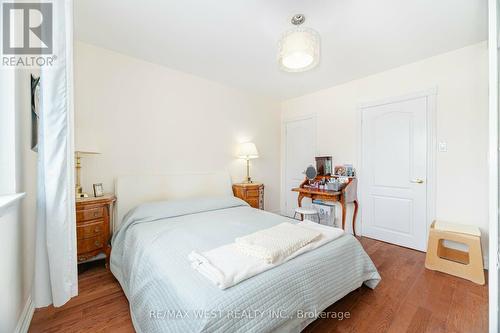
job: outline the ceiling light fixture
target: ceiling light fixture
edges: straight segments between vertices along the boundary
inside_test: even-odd
[[[279,43],[278,61],[282,70],[289,72],[300,72],[309,70],[313,68],[319,63],[320,51],[320,36],[315,30],[301,26],[305,21],[305,16],[301,14],[297,14],[292,17],[291,22],[295,27],[283,34]]]

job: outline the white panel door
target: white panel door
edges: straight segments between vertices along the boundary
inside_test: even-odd
[[[361,203],[363,222],[363,234],[368,237],[423,251],[426,246],[427,222],[426,192],[427,158],[427,97],[420,97],[413,99],[363,108],[362,113],[362,173],[363,191],[362,195],[364,199]]]
[[[305,119],[285,122],[285,164],[284,168],[285,172],[285,215],[293,217],[295,209],[298,205],[297,201],[298,193],[290,191],[293,187],[298,187],[305,178],[303,173],[308,166],[315,163],[314,155],[315,151],[315,125],[314,118],[309,118]]]

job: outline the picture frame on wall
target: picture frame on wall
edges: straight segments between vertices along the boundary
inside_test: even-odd
[[[34,152],[38,152],[38,134],[39,130],[40,110],[39,101],[40,103],[40,76],[37,77],[31,74],[31,148]]]
[[[98,184],[93,184],[94,196],[95,197],[100,197],[104,196],[104,192],[103,185],[102,183],[96,183]]]

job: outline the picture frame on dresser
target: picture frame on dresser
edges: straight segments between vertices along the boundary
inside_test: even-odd
[[[103,185],[102,183],[96,183],[98,184],[93,184],[94,197],[100,197],[104,196],[104,192]]]

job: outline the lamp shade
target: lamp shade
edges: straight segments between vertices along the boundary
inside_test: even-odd
[[[246,142],[248,143],[243,143],[239,145],[238,150],[238,157],[244,159],[254,159],[259,157],[257,148],[256,148],[255,144],[251,142]]]
[[[75,128],[75,152],[82,154],[99,154],[101,150],[100,149],[100,145],[92,129],[86,128]]]
[[[282,70],[289,72],[299,72],[308,70],[314,68],[319,63],[320,49],[320,40],[319,35],[314,29],[299,27],[288,31],[283,35],[279,44],[278,62]]]

